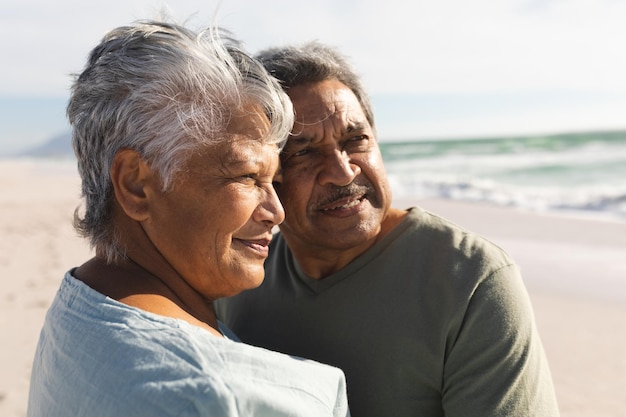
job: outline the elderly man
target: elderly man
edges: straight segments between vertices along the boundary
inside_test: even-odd
[[[267,50],[258,56],[267,68],[280,81],[293,102],[296,120],[281,159],[282,171],[275,184],[287,216],[278,235],[272,242],[263,285],[221,302],[216,312],[245,342],[322,361],[342,368],[347,375],[349,402],[353,417],[415,416],[557,416],[558,411],[550,373],[534,321],[532,310],[518,267],[504,251],[491,242],[418,207],[402,210],[391,207],[391,192],[379,150],[371,106],[357,76],[340,54],[324,45],[310,43],[303,46]]]

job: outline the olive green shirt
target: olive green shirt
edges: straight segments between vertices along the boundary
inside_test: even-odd
[[[401,224],[341,271],[321,280],[312,279],[304,275],[280,234],[273,240],[266,266],[266,279],[260,287],[217,303],[218,316],[245,342],[286,353],[313,359],[340,367],[346,373],[350,408],[353,417],[424,417],[559,416],[550,373],[535,324],[531,305],[518,268],[505,252],[489,241],[419,208],[413,208]]]

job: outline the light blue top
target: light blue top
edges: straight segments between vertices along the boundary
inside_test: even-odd
[[[344,374],[339,369],[244,344],[230,339],[216,337],[205,330],[181,320],[156,315],[118,302],[97,292],[72,276],[71,271],[66,274],[46,317],[37,348],[32,371],[27,416],[90,416],[151,416],[247,416],[348,416]]]

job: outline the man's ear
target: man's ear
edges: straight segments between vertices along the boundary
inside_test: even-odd
[[[112,163],[110,173],[114,193],[117,201],[128,217],[137,221],[143,221],[149,217],[149,207],[148,200],[149,190],[155,178],[152,170],[137,151],[129,149],[122,149],[115,156]]]

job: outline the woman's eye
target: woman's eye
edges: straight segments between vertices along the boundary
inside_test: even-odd
[[[240,178],[243,182],[256,182],[256,175],[254,174],[247,174],[240,176]]]
[[[272,187],[277,180],[274,176],[268,176],[260,174],[248,174],[238,177],[240,178],[239,182],[247,186],[263,188]]]

